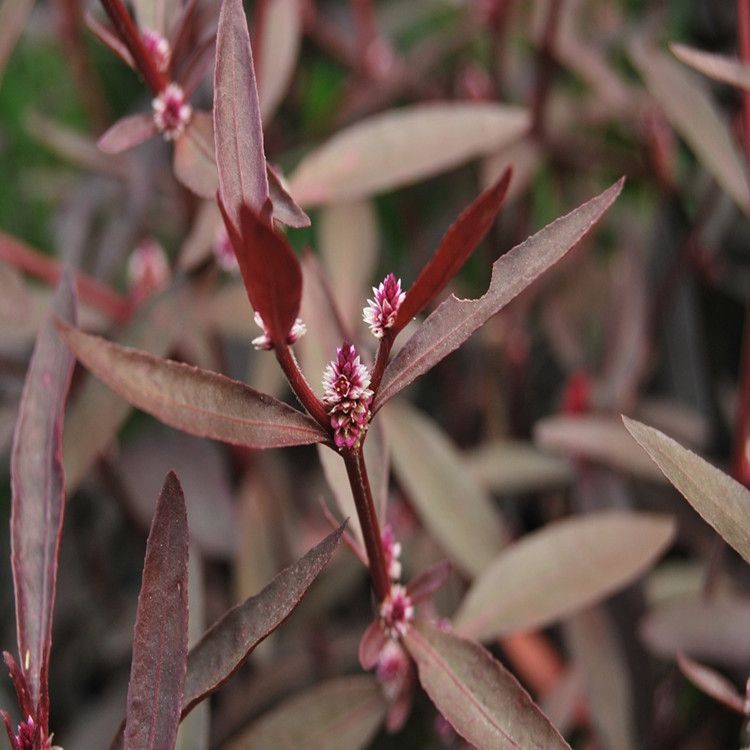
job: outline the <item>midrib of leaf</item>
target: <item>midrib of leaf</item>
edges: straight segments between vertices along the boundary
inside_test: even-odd
[[[476,708],[481,716],[500,734],[514,747],[521,748],[519,744],[499,726],[487,712],[481,703],[475,698],[473,693],[469,690],[450,667],[434,649],[431,645],[416,629],[412,629],[411,637],[420,642],[421,646],[433,658],[435,662],[445,673],[458,689]]]

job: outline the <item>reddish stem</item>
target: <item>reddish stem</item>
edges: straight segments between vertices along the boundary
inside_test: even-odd
[[[62,274],[62,267],[59,262],[40,253],[19,240],[0,231],[0,259],[27,273],[52,285],[57,284]],[[77,272],[76,277],[77,287],[81,300],[91,305],[116,322],[121,323],[128,319],[132,311],[132,306],[127,300],[109,287],[81,272]]]
[[[276,357],[289,383],[300,402],[310,414],[326,431],[330,431],[330,419],[325,407],[319,398],[315,395],[300,368],[293,354],[288,346],[275,348]]]
[[[384,601],[390,590],[390,580],[388,572],[385,552],[383,548],[381,533],[361,447],[355,449],[343,451],[342,455],[346,468],[365,544],[373,587],[378,601]]]
[[[168,77],[158,68],[143,42],[139,31],[121,0],[101,0],[103,6],[111,20],[119,36],[130,52],[137,67],[155,97],[170,83]]]
[[[538,138],[543,138],[545,133],[545,113],[555,67],[555,58],[554,51],[555,39],[559,22],[562,0],[549,0],[549,7],[537,62],[537,77],[532,106],[532,122],[531,133]]]

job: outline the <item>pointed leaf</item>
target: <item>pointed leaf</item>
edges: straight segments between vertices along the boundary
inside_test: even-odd
[[[437,296],[460,270],[489,230],[503,204],[511,178],[511,169],[506,169],[496,183],[477,198],[469,207],[465,209],[443,237],[436,251],[421,271],[415,282],[408,288],[393,328],[393,335],[397,334]]]
[[[653,653],[663,657],[673,658],[682,651],[696,658],[725,666],[730,669],[750,667],[750,643],[746,637],[750,626],[750,599],[733,595],[708,600],[697,596],[689,598],[682,598],[667,602],[651,610],[641,622],[639,629],[641,638]]]
[[[70,327],[63,327],[63,337],[81,362],[110,387],[135,406],[151,414],[170,426],[200,436],[255,448],[266,448],[308,444],[327,440],[327,435],[313,420],[289,406],[238,382],[212,372],[156,357],[145,352],[120,346]]]
[[[303,8],[300,0],[275,0],[266,4],[260,25],[261,32],[259,56],[258,91],[263,122],[269,123],[278,106],[282,100],[292,78],[298,57],[302,31],[302,18]]]
[[[503,551],[472,585],[454,619],[457,632],[481,640],[488,640],[507,633],[543,627],[607,596],[628,584],[644,572],[665,550],[674,536],[675,527],[671,517],[652,514],[605,511],[555,522],[525,537]]]
[[[734,59],[726,56],[708,52],[681,44],[670,44],[670,50],[679,60],[714,80],[723,82],[743,89],[750,90],[750,66],[738,59]]]
[[[473,333],[553,264],[561,258],[587,234],[619,195],[623,184],[622,179],[604,192],[548,226],[498,259],[493,266],[489,290],[478,300],[460,300],[453,296],[442,303],[417,330],[387,367],[373,406],[374,411],[467,340]]]
[[[188,670],[183,708],[183,717],[195,705],[219,688],[241,665],[256,646],[285,621],[299,603],[320,572],[328,565],[336,549],[346,524],[342,524],[302,558],[282,571],[259,593],[227,612],[203,637],[190,652],[188,660]]]
[[[641,42],[631,45],[630,56],[650,92],[660,105],[669,121],[693,151],[698,159],[743,211],[750,212],[750,193],[741,157],[732,139],[728,125],[695,75],[681,66],[669,56]]]
[[[212,115],[206,112],[195,111],[185,131],[176,141],[174,149],[174,172],[179,181],[198,196],[214,200],[218,186],[218,176],[214,153],[214,141]]]
[[[311,222],[310,218],[295,201],[288,191],[284,177],[272,164],[267,164],[267,175],[270,199],[273,206],[273,218],[289,227],[296,228],[302,228],[310,226]]]
[[[640,445],[645,449],[664,474],[695,509],[746,561],[750,562],[750,491],[729,476],[678,443],[657,430],[623,416],[626,428]]]
[[[397,477],[425,527],[429,530],[443,550],[461,571],[471,577],[478,576],[494,558],[508,540],[508,535],[488,496],[462,463],[460,454],[442,430],[424,415],[402,403],[387,412],[386,416],[392,460]]]
[[[572,458],[580,458],[599,463],[624,473],[662,483],[663,479],[658,469],[643,450],[633,441],[616,416],[609,414],[592,414],[574,415],[560,414],[541,419],[534,426],[534,441],[540,448]]]
[[[410,628],[404,639],[405,645],[417,665],[421,684],[439,711],[466,740],[477,747],[514,750],[561,750],[569,746],[538,708],[515,678],[479,644],[439,630],[425,623]]]
[[[257,212],[261,211],[269,195],[261,120],[251,47],[242,0],[225,0],[221,6],[217,36],[216,63],[214,83],[214,131],[219,179],[219,194],[235,226],[240,227],[239,206],[246,203]]]
[[[286,346],[288,335],[299,313],[302,294],[302,271],[294,252],[286,239],[247,205],[243,204],[239,207],[240,229],[236,230],[224,204],[220,202],[223,218],[238,260],[244,283],[253,309],[261,315],[269,336],[276,347]]]
[[[100,150],[109,154],[117,154],[139,145],[157,134],[157,128],[150,113],[139,113],[121,119],[114,123],[99,139],[97,143]]]
[[[158,500],[147,544],[133,642],[133,654],[128,692],[124,750],[171,750],[176,742],[187,664],[188,634],[188,532],[184,495],[176,475],[171,471],[166,478]]]
[[[18,646],[21,663],[32,701],[42,722],[46,722],[48,701],[46,680],[51,640],[51,627],[55,596],[59,549],[64,513],[64,477],[61,459],[62,428],[65,405],[75,360],[59,336],[53,321],[55,315],[75,325],[76,307],[72,275],[66,272],[62,278],[52,305],[52,313],[39,331],[24,385],[14,437],[11,461],[12,508],[11,515],[11,556],[15,596]]]
[[[303,206],[337,203],[366,197],[423,179],[459,165],[480,155],[491,153],[519,139],[528,129],[529,119],[525,110],[513,106],[482,103],[442,103],[409,106],[376,115],[343,130],[305,158],[290,179],[292,196]]]
[[[358,675],[327,680],[289,699],[261,718],[236,740],[229,745],[229,750],[242,750],[254,748],[272,748],[276,750],[296,750],[303,747],[307,750],[356,750],[367,747],[385,717],[386,706],[381,687],[371,675]]]
[[[687,679],[703,692],[739,714],[745,714],[744,703],[743,699],[736,687],[720,673],[691,659],[680,652],[677,656],[678,666]]]

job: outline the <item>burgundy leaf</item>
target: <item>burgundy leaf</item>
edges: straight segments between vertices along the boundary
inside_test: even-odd
[[[308,444],[327,441],[328,436],[311,418],[269,396],[219,374],[156,357],[146,352],[117,345],[67,326],[62,326],[63,337],[81,362],[110,387],[132,404],[173,427],[200,436],[255,448],[266,448]]]
[[[188,660],[188,670],[183,707],[183,717],[195,705],[219,688],[241,665],[255,647],[286,620],[299,603],[317,576],[327,565],[331,559],[346,525],[342,524],[302,558],[281,572],[262,591],[226,613],[203,637],[190,652]]]
[[[246,204],[239,205],[240,225],[239,233],[234,227],[225,205],[220,199],[220,208],[239,263],[241,272],[252,307],[262,318],[269,336],[276,347],[284,347],[287,343],[287,337],[299,313],[302,294],[302,273],[300,265],[288,241]]]
[[[267,174],[270,198],[273,205],[273,213],[274,219],[290,227],[297,228],[302,228],[310,226],[311,222],[309,217],[295,201],[289,192],[282,174],[270,164],[267,164]]]
[[[128,692],[124,750],[171,750],[175,745],[181,710],[187,663],[188,637],[188,528],[184,495],[176,475],[171,471],[167,476],[158,500],[147,544],[133,642],[133,654]]]
[[[678,653],[677,658],[678,666],[687,679],[691,682],[701,691],[725,705],[732,710],[742,715],[746,714],[743,698],[733,684],[718,672],[691,659],[682,653]]]
[[[241,666],[255,647],[284,622],[298,605],[313,582],[331,560],[344,530],[344,523],[299,560],[282,571],[258,594],[249,598],[229,611],[211,627],[189,653],[182,711],[183,719],[194,706],[220,688]],[[119,750],[122,746],[122,726],[111,745],[109,750]]]
[[[208,112],[195,111],[185,131],[177,140],[175,144],[173,165],[175,174],[179,181],[197,195],[207,199],[214,199],[218,185],[218,178],[214,154],[214,148],[213,125],[211,116]]]
[[[465,341],[480,327],[553,264],[561,258],[587,234],[619,195],[623,185],[622,179],[607,190],[570,213],[558,219],[501,257],[494,263],[489,290],[477,300],[460,300],[453,296],[446,300],[427,318],[387,367],[373,405],[373,411],[377,411],[393,396],[431,368]]]
[[[35,710],[34,715],[46,732],[48,697],[46,684],[51,638],[51,626],[55,595],[59,547],[64,513],[64,478],[61,460],[63,415],[75,359],[61,339],[51,317],[40,329],[24,386],[14,438],[11,462],[12,506],[11,521],[11,554],[15,594],[18,646],[21,664]],[[72,323],[76,323],[76,306],[72,275],[66,272],[61,280],[52,307],[54,315]]]
[[[510,181],[512,170],[508,167],[494,185],[480,195],[458,218],[443,237],[435,253],[422,270],[416,280],[407,291],[399,312],[392,332],[394,336],[401,330],[437,296],[460,270],[491,227],[504,201]]]
[[[240,227],[240,205],[247,204],[258,213],[262,210],[269,194],[260,110],[249,35],[242,0],[223,0],[218,24],[214,89],[214,130],[219,180],[219,193],[234,226]]]
[[[99,139],[97,143],[101,150],[109,154],[117,154],[139,145],[157,134],[157,128],[150,113],[139,113],[121,119],[114,123]]]
[[[410,628],[404,639],[404,644],[417,665],[420,682],[437,708],[450,723],[466,740],[480,748],[539,750],[569,749],[568,745],[513,676],[479,644],[439,630],[425,622]]]

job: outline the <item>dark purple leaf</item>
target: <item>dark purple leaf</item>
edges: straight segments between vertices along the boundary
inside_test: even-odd
[[[211,116],[208,112],[195,111],[185,131],[175,142],[173,166],[175,174],[182,184],[201,197],[214,200],[218,184],[218,177],[214,153],[213,125]]]
[[[739,714],[745,714],[744,700],[734,685],[718,672],[691,659],[682,653],[678,653],[677,658],[678,666],[687,679],[703,692]]]
[[[443,237],[435,253],[422,270],[414,283],[409,287],[393,327],[392,335],[396,335],[434,299],[460,270],[491,227],[504,201],[510,181],[512,170],[508,168],[494,185],[484,192],[466,209],[451,226]]]
[[[59,547],[64,513],[64,477],[61,459],[64,409],[75,360],[57,332],[51,315],[39,331],[26,378],[14,437],[11,464],[12,507],[11,518],[11,554],[15,594],[18,646],[22,670],[28,685],[32,703],[37,709],[34,715],[46,731],[48,700],[46,683],[51,639],[51,626],[55,595]],[[75,325],[76,307],[72,275],[65,272],[51,307],[54,315]]]
[[[269,222],[257,215],[246,203],[238,207],[240,219],[239,232],[235,229],[225,205],[220,201],[223,217],[238,260],[244,283],[253,309],[261,315],[269,336],[276,347],[286,346],[288,335],[299,313],[302,294],[302,273],[300,264],[286,238],[275,230]]]
[[[107,154],[117,154],[139,145],[157,134],[157,128],[150,113],[139,113],[122,118],[114,123],[98,140],[98,147]]]
[[[183,708],[183,717],[195,705],[219,688],[241,665],[250,653],[260,642],[281,625],[297,606],[317,576],[329,563],[338,544],[346,524],[342,524],[302,558],[284,570],[256,596],[251,597],[225,614],[203,637],[190,652],[188,660],[188,670]]]
[[[223,0],[218,24],[214,89],[214,130],[219,180],[219,194],[235,227],[240,227],[240,206],[246,204],[258,213],[262,211],[269,195],[260,110],[249,35],[242,0]]]
[[[439,711],[466,740],[480,748],[523,750],[544,750],[569,749],[568,745],[514,677],[479,644],[439,630],[425,622],[410,628],[404,639],[404,644],[417,665],[421,684]]]
[[[182,712],[182,718],[196,705],[218,689],[237,671],[257,645],[281,625],[295,609],[313,582],[331,560],[344,530],[344,523],[299,560],[282,571],[258,594],[249,598],[229,611],[211,627],[189,653]],[[110,750],[119,750],[122,746],[122,727],[111,744]]]
[[[375,412],[397,393],[431,368],[465,341],[482,325],[578,243],[595,225],[621,192],[623,183],[622,179],[607,190],[570,213],[558,219],[504,255],[494,263],[489,290],[478,300],[460,300],[453,296],[446,300],[427,318],[387,367],[373,406]]]
[[[245,385],[221,375],[183,364],[159,358],[142,351],[121,346],[65,325],[62,335],[81,362],[110,387],[132,404],[156,417],[168,425],[202,437],[207,437],[233,444],[257,448],[266,448],[308,444],[327,441],[328,436],[314,421],[291,407]]]
[[[181,710],[187,663],[188,637],[188,529],[184,495],[176,475],[171,471],[167,476],[158,500],[147,544],[133,643],[133,654],[128,692],[124,746],[125,750],[171,750],[175,745]]]

